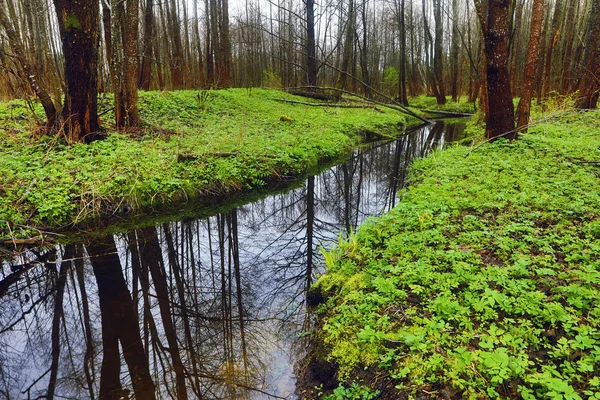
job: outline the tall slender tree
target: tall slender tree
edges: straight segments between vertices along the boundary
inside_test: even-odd
[[[531,23],[527,62],[525,70],[525,74],[521,96],[517,110],[517,127],[521,132],[526,132],[529,121],[531,101],[535,80],[536,67],[538,61],[539,47],[541,39],[541,33],[544,5],[544,0],[534,0]]]

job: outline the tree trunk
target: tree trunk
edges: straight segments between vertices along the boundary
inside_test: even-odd
[[[535,76],[540,44],[544,6],[544,0],[534,0],[532,15],[531,28],[528,50],[528,54],[522,93],[517,112],[517,128],[523,132],[527,132],[527,126],[529,122],[531,99],[533,92],[533,88],[535,81]]]
[[[458,92],[459,72],[459,26],[458,28],[459,11],[458,0],[452,0],[452,37],[450,61],[452,82],[451,91],[452,101],[457,102],[459,94]]]
[[[315,24],[314,17],[314,0],[306,0],[306,21],[307,25],[306,27],[307,31],[306,44],[306,73],[308,86],[317,86],[317,76],[318,70],[316,56]]]
[[[558,40],[560,20],[560,16],[562,9],[562,5],[561,0],[556,0],[554,13],[552,23],[551,31],[548,45],[546,49],[545,61],[544,74],[542,82],[542,98],[545,98],[549,92],[552,88],[551,81],[551,76],[552,58],[554,46]]]
[[[126,123],[128,127],[138,126],[140,122],[138,112],[137,100],[138,101],[137,89],[139,65],[138,58],[138,37],[139,15],[139,0],[126,0],[125,26],[124,49],[125,62],[124,81],[124,103],[126,115]]]
[[[434,56],[433,60],[434,68],[434,83],[436,86],[435,94],[436,96],[437,104],[441,105],[446,104],[445,89],[443,75],[443,30],[442,7],[441,0],[433,0],[435,27],[435,33]]]
[[[356,19],[354,0],[349,0],[348,7],[348,18],[345,27],[345,36],[343,48],[343,53],[339,77],[339,84],[341,89],[347,89],[347,79],[350,68],[352,57],[354,40]]]
[[[579,97],[576,102],[576,107],[583,109],[592,109],[596,108],[599,94],[600,84],[599,80],[600,74],[600,51],[597,49],[600,42],[600,0],[593,0],[587,29],[590,34],[588,43],[589,49],[587,53],[587,58],[584,63],[586,66],[585,73],[579,87]]]
[[[511,140],[517,137],[514,120],[514,108],[510,86],[510,78],[508,72],[508,65],[509,49],[508,45],[509,31],[509,8],[510,0],[488,0],[486,14],[484,11],[480,0],[475,0],[478,15],[484,37],[484,49],[486,57],[486,69],[488,112],[486,116],[486,136],[490,139],[504,137]]]
[[[65,65],[66,88],[65,101],[62,114],[65,132],[70,142],[90,142],[99,138],[99,128],[97,106],[98,78],[99,11],[99,5],[95,2],[86,2],[74,0],[54,0],[55,7],[61,36]]]
[[[401,104],[408,106],[406,66],[407,62],[406,57],[406,35],[405,12],[405,0],[400,0],[400,4],[398,8],[398,3],[396,0],[396,8],[398,16],[398,25],[400,33],[399,78],[399,100]]]
[[[139,85],[140,89],[147,91],[150,90],[151,82],[152,56],[152,43],[154,35],[154,27],[153,0],[146,0],[146,4],[144,12],[144,26],[143,49],[143,53],[141,65],[141,72]]]
[[[219,8],[220,14],[218,15],[219,35],[218,67],[216,73],[218,78],[219,86],[226,88],[231,87],[231,47],[229,29],[229,23],[228,0],[219,0],[220,4]]]

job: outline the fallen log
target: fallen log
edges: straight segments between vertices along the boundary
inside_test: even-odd
[[[465,113],[448,111],[432,110],[428,109],[421,109],[419,110],[426,113],[437,114],[449,117],[470,117],[474,115],[474,114],[469,113]]]
[[[339,101],[341,96],[339,94],[337,95],[321,93],[298,90],[293,89],[288,91],[290,94],[303,97],[311,98],[319,100],[336,102]]]

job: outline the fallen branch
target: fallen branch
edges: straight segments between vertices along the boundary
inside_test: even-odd
[[[340,100],[340,96],[338,96],[321,93],[310,92],[298,90],[292,90],[288,93],[298,96],[316,99],[318,100],[331,101],[338,101]]]
[[[515,132],[519,132],[523,130],[536,125],[550,120],[558,117],[562,115],[571,112],[568,110],[551,114],[547,117],[536,121],[531,122],[528,124],[514,129],[500,134],[494,137],[487,139],[475,146],[471,148],[471,150],[464,157],[469,157],[473,152],[481,147],[486,144],[496,140],[504,137],[510,134]]]
[[[13,245],[15,246],[26,245],[41,246],[49,243],[48,241],[41,239],[0,239],[0,244],[4,246],[9,246]]]
[[[454,112],[446,111],[434,110],[424,109],[420,109],[420,111],[427,113],[437,114],[449,117],[470,117],[474,115],[475,114],[467,113]]]
[[[346,108],[369,109],[373,109],[380,112],[382,110],[375,106],[371,105],[350,104],[330,103],[316,103],[304,102],[292,100],[273,98],[272,100],[280,102],[296,104],[318,107]]]
[[[425,123],[430,124],[433,122],[415,113],[406,107],[394,101],[390,98],[382,94],[381,95],[395,104],[387,103],[380,102],[350,91],[333,87],[307,86],[300,86],[298,87],[286,88],[282,89],[290,93],[291,90],[304,89],[322,90],[335,91],[341,93],[346,94],[360,98],[365,101],[369,103],[375,104],[392,109],[411,116],[420,120]],[[375,92],[378,94],[380,92]]]

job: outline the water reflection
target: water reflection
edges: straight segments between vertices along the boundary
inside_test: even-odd
[[[372,215],[382,214],[397,203],[396,191],[405,183],[407,163],[435,147],[460,136],[461,132],[439,124],[421,129],[392,142],[358,150],[345,162],[307,180],[303,187],[200,220],[179,221],[98,238],[80,244],[24,251],[2,264],[0,284],[0,398],[174,399],[247,399],[294,398],[292,342],[306,326],[305,292],[324,265],[318,247],[327,247]]]

